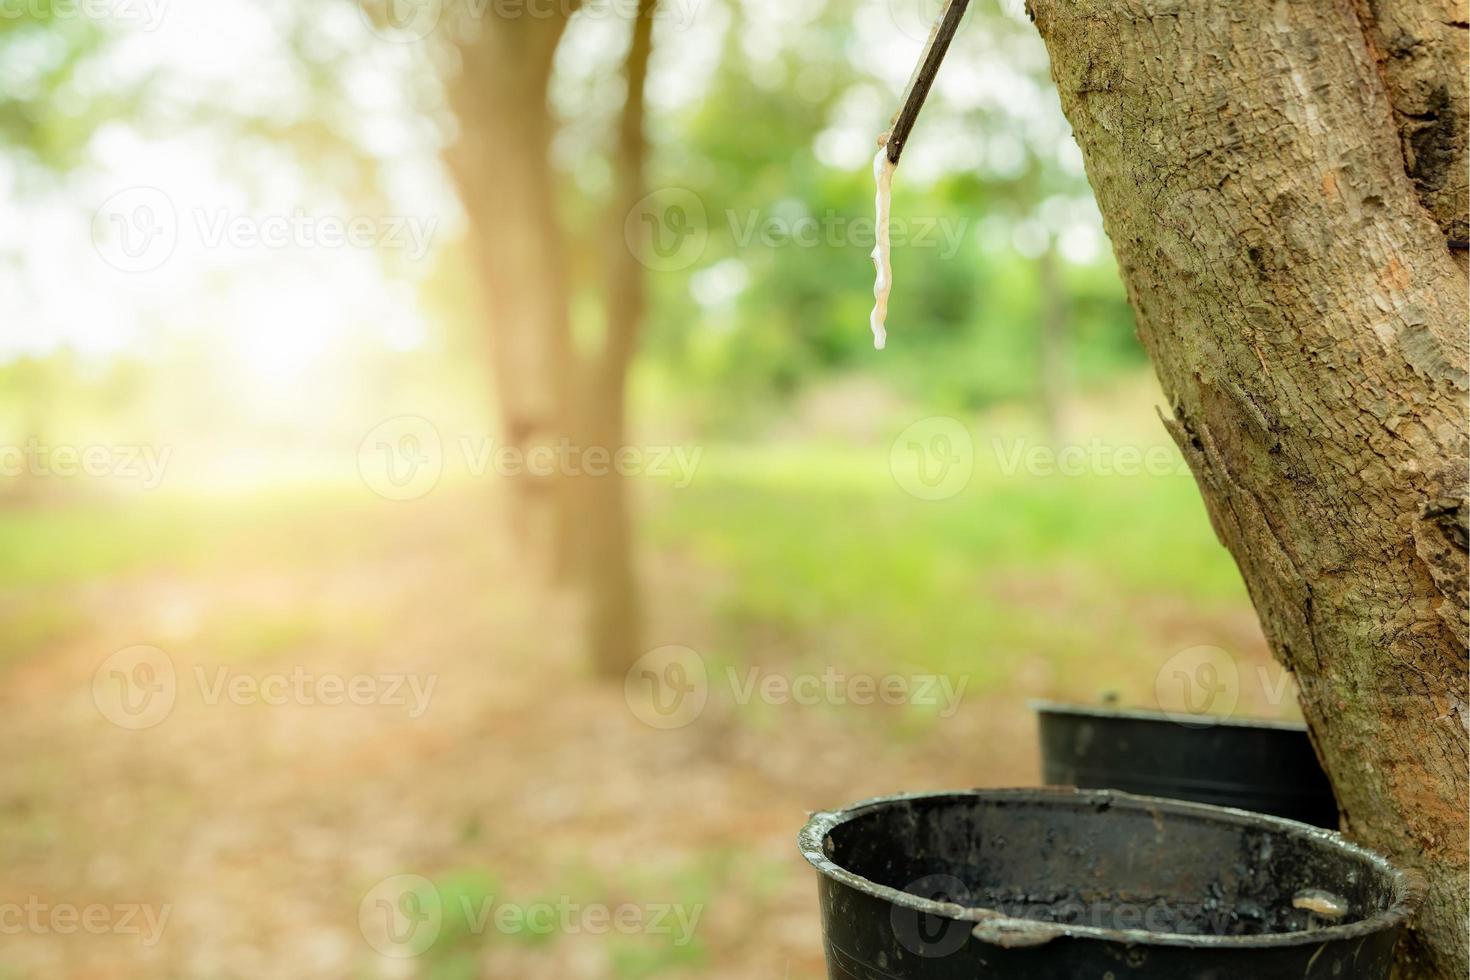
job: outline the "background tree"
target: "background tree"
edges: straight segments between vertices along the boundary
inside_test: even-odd
[[[458,135],[446,152],[446,162],[468,220],[471,260],[485,305],[485,330],[503,443],[525,454],[553,447],[569,430],[568,406],[574,386],[568,304],[569,284],[550,150],[554,126],[546,100],[557,46],[566,28],[568,10],[556,4],[545,16],[487,17],[475,22],[455,46],[456,57],[449,65],[448,98]],[[552,554],[559,519],[558,497],[566,494],[559,481],[522,475],[510,478],[508,525],[520,540],[523,559]]]
[[[1216,5],[1140,0],[1100,3],[1032,0],[1034,19],[1050,50],[1062,104],[1075,129],[1147,348],[1173,407],[1167,424],[1193,468],[1218,535],[1236,558],[1277,658],[1295,674],[1312,734],[1339,796],[1346,831],[1426,874],[1429,894],[1403,955],[1410,976],[1463,977],[1470,966],[1466,945],[1467,781],[1467,368],[1465,262],[1445,246],[1465,222],[1465,7],[1435,0],[1399,3],[1388,17],[1353,3]]]
[[[569,300],[581,287],[561,213],[557,171],[550,155],[556,124],[547,104],[556,53],[574,5],[554,5],[542,15],[482,17],[456,45],[448,89],[459,136],[445,156],[467,216],[476,272],[483,289],[491,364],[505,442],[525,455],[566,444],[583,449],[598,446],[612,456],[626,443],[626,380],[644,310],[643,269],[624,240],[624,220],[642,196],[645,155],[644,90],[653,43],[653,2],[641,0],[633,23],[623,76],[625,95],[610,156],[614,175],[606,222],[591,232],[598,243],[582,273],[602,290],[599,330],[591,345],[574,345]],[[638,602],[629,509],[621,477],[563,473],[551,478],[528,475],[512,479],[510,523],[521,537],[523,560],[548,559],[552,577],[575,584],[585,613],[585,641],[596,671],[619,677],[638,656]]]
[[[141,110],[145,94],[142,87],[101,87],[91,73],[117,36],[109,27],[82,18],[59,16],[50,5],[37,5],[16,16],[10,13],[0,18],[0,60],[11,66],[9,83],[0,89],[0,146],[12,166],[17,190],[26,194],[57,185],[86,161],[88,142],[101,123]],[[66,374],[69,358],[23,360],[0,368],[0,387],[20,418],[25,441],[42,442],[58,408],[57,381]],[[14,499],[54,490],[54,483],[33,480],[26,472],[6,486],[3,496]],[[0,263],[21,265],[23,254],[0,251]],[[63,115],[50,110],[58,99],[67,99],[73,110]]]
[[[646,308],[644,269],[626,239],[624,228],[643,196],[647,146],[645,134],[645,92],[653,42],[654,0],[639,0],[624,70],[625,97],[616,132],[613,160],[614,182],[605,227],[603,328],[601,340],[578,366],[579,383],[572,406],[577,415],[574,429],[586,446],[604,447],[614,453],[627,443],[627,379]],[[588,642],[594,665],[602,673],[619,678],[638,657],[640,607],[634,563],[632,521],[624,478],[615,471],[580,480],[572,518],[580,526],[586,549],[580,573],[586,585]]]

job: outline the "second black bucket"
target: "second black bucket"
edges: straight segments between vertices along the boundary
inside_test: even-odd
[[[836,980],[1388,980],[1397,940],[1416,903],[1408,878],[1383,859],[1328,831],[1236,810],[1101,791],[1034,789],[977,791],[885,798],[814,816],[800,835],[800,849],[817,870],[829,977]]]
[[[1033,704],[1039,720],[1044,782],[1051,785],[1106,789],[1240,808],[1333,829],[1338,826],[1338,811],[1332,788],[1317,759],[1305,726],[1292,723],[1191,716],[1183,721],[1163,713],[1039,702]]]

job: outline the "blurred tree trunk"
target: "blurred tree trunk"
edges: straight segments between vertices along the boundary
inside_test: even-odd
[[[645,84],[652,47],[653,0],[641,0],[625,68],[627,94],[613,150],[614,185],[600,270],[604,281],[604,328],[600,347],[581,356],[572,343],[568,298],[570,287],[549,152],[553,126],[546,100],[556,48],[566,26],[566,4],[553,17],[487,18],[472,41],[460,44],[461,70],[451,84],[451,103],[460,127],[459,140],[446,156],[470,221],[472,245],[488,303],[491,358],[506,444],[528,457],[538,451],[557,461],[563,443],[581,452],[572,469],[550,477],[527,474],[511,478],[511,519],[526,561],[543,561],[552,578],[576,587],[584,609],[586,646],[597,673],[620,677],[638,656],[640,611],[626,482],[614,469],[604,475],[589,475],[587,450],[596,446],[612,462],[626,442],[624,387],[645,306],[643,268],[624,241],[623,224],[643,194]]]
[[[1451,255],[1445,240],[1465,223],[1466,13],[1448,0],[1409,0],[1357,10],[1352,1],[1213,4],[1166,0],[1030,0],[1033,17],[1050,51],[1062,104],[1076,131],[1146,346],[1172,403],[1170,429],[1193,468],[1217,534],[1238,562],[1275,654],[1296,676],[1313,737],[1339,795],[1345,831],[1427,875],[1430,893],[1402,954],[1407,976],[1461,979],[1467,973],[1467,305],[1463,258]],[[1392,7],[1392,25],[1372,19]]]
[[[501,419],[501,441],[544,470],[570,428],[569,407],[574,378],[563,243],[556,207],[556,187],[549,157],[552,123],[546,96],[556,48],[566,26],[565,5],[552,5],[546,16],[484,17],[473,39],[459,45],[460,71],[450,82],[450,102],[459,126],[458,139],[445,156],[468,218],[472,253],[486,299],[491,366]],[[510,486],[507,517],[524,562],[545,563],[545,572],[558,566],[567,479],[523,472],[504,476]]]
[[[634,353],[645,306],[645,270],[626,241],[623,226],[644,195],[646,148],[644,129],[647,75],[651,56],[654,0],[640,0],[625,66],[626,96],[617,131],[613,158],[614,188],[606,224],[605,267],[605,330],[601,350],[591,356],[581,405],[586,444],[605,448],[613,459],[626,442],[626,376]],[[594,667],[603,675],[621,677],[639,656],[640,611],[626,480],[615,469],[603,476],[583,478],[581,499],[585,524],[585,575]]]

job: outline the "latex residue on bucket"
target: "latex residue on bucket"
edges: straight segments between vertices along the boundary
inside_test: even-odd
[[[892,285],[890,248],[891,185],[895,164],[889,160],[886,146],[881,146],[872,163],[877,187],[875,203],[876,214],[875,231],[875,247],[871,254],[876,270],[876,277],[874,289],[875,305],[869,318],[875,349],[884,349],[886,342],[886,319],[889,296]]]
[[[1318,889],[1303,889],[1293,897],[1293,908],[1305,910],[1328,919],[1340,919],[1348,914],[1350,907],[1346,899],[1333,893]]]

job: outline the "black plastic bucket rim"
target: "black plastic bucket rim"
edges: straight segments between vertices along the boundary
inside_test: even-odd
[[[1112,790],[1245,809],[1336,830],[1340,824],[1339,805],[1305,723],[1214,715],[1186,715],[1116,707],[1030,701],[1038,724],[1044,784]]]
[[[1411,877],[1379,854],[1348,841],[1340,833],[1285,819],[1233,808],[1130,794],[1112,790],[1082,790],[1065,787],[982,789],[901,794],[868,799],[837,811],[815,811],[797,837],[803,856],[822,876],[895,906],[946,919],[984,924],[977,937],[1003,936],[1026,945],[1044,943],[1057,938],[1083,938],[1116,943],[1215,949],[1255,949],[1317,944],[1339,940],[1349,940],[1404,926],[1417,910],[1420,897]],[[1303,931],[1240,936],[1207,936],[1063,924],[1013,918],[994,911],[935,901],[866,879],[839,866],[827,857],[823,843],[834,829],[873,810],[909,801],[950,799],[1035,800],[1048,796],[1064,802],[1095,808],[1139,808],[1158,814],[1191,815],[1322,839],[1378,868],[1394,885],[1394,900],[1389,908],[1355,921]]]
[[[1280,730],[1307,734],[1306,723],[1296,721],[1180,712],[1169,712],[1135,708],[1120,708],[1104,705],[1096,706],[1037,699],[1029,701],[1027,707],[1037,714],[1058,714],[1096,718],[1102,720],[1126,719],[1147,721],[1170,722],[1186,727],[1226,727]]]

